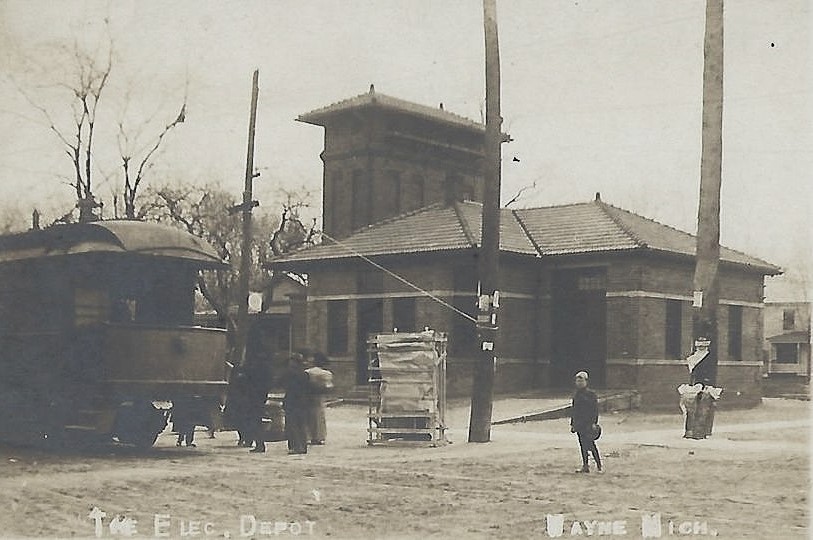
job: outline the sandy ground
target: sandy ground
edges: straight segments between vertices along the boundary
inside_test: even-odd
[[[706,441],[683,440],[681,416],[620,413],[603,417],[604,434],[599,442],[607,472],[580,476],[573,472],[579,461],[577,444],[564,419],[493,427],[491,444],[465,444],[468,408],[458,403],[449,413],[453,444],[437,448],[366,447],[366,407],[344,405],[328,410],[329,440],[325,447],[313,447],[307,456],[287,456],[284,443],[272,443],[267,454],[252,454],[235,446],[236,434],[222,431],[215,440],[198,431],[198,448],[175,448],[172,433],[163,434],[153,450],[142,454],[126,448],[105,447],[68,454],[52,454],[29,448],[0,446],[0,534],[4,537],[96,537],[95,521],[88,515],[97,507],[100,537],[111,538],[133,532],[135,537],[211,537],[250,538],[306,536],[345,538],[548,538],[546,515],[564,518],[564,538],[580,532],[585,536],[642,538],[642,515],[660,512],[662,537],[717,535],[722,538],[807,538],[809,534],[809,402],[768,399],[758,409],[718,412],[714,436]],[[505,399],[494,406],[503,414],[533,411],[533,402]]]

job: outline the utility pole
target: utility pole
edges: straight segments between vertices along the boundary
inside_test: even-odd
[[[254,173],[254,150],[256,115],[258,96],[258,69],[253,74],[251,104],[248,137],[248,145],[244,187],[242,203],[232,208],[231,213],[242,212],[242,238],[240,272],[238,279],[238,286],[239,300],[236,329],[236,335],[233,362],[242,364],[244,361],[248,330],[249,275],[251,270],[252,252],[252,209],[260,204],[253,199],[253,179],[258,175]]]
[[[720,200],[722,165],[723,63],[724,58],[723,19],[723,0],[706,0],[706,12],[704,46],[702,125],[702,144],[695,272],[694,276],[693,335],[696,348],[704,339],[709,341],[709,354],[694,368],[690,383],[707,381],[711,384],[716,384],[719,347],[717,317],[719,294],[718,270],[720,255]]]
[[[496,367],[497,310],[499,303],[498,282],[500,211],[502,120],[500,110],[500,68],[496,0],[483,0],[485,48],[486,118],[484,172],[484,197],[482,213],[481,242],[479,257],[479,274],[480,288],[478,300],[478,325],[480,340],[480,356],[474,370],[469,436],[469,442],[490,442],[494,379]]]

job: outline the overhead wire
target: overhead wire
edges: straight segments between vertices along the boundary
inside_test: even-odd
[[[424,289],[396,273],[377,263],[368,257],[322,231],[321,235],[365,262],[380,270],[438,303],[470,321],[476,323],[477,319],[461,310],[439,297]]]

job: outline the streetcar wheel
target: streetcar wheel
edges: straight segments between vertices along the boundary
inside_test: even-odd
[[[156,441],[159,435],[167,425],[167,414],[163,411],[156,408],[149,402],[135,402],[123,403],[118,412],[116,422],[115,436],[120,443],[129,444],[142,449],[151,447]]]
[[[131,445],[141,449],[146,449],[152,447],[158,438],[159,433],[149,432],[148,431],[140,432],[135,431],[135,432],[124,433],[118,434],[117,439],[122,443]]]

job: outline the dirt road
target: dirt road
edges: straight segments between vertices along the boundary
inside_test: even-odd
[[[464,410],[452,411],[454,444],[438,448],[368,448],[365,443],[365,408],[348,406],[328,410],[329,440],[325,447],[312,447],[307,456],[286,456],[284,443],[273,443],[266,454],[251,454],[235,445],[236,436],[228,431],[208,440],[204,431],[197,434],[198,449],[175,448],[172,434],[162,434],[154,450],[145,454],[122,448],[100,448],[82,453],[56,455],[30,449],[0,446],[0,535],[7,537],[98,537],[110,538],[133,533],[133,537],[186,537],[253,538],[303,536],[347,538],[515,538],[548,537],[562,519],[563,535],[641,538],[642,520],[660,512],[661,537],[717,535],[722,538],[808,538],[809,414],[806,402],[768,400],[757,410],[718,413],[714,437],[703,442],[681,439],[681,418],[676,415],[615,414],[601,419],[606,433],[598,443],[606,463],[606,474],[575,475],[573,471],[579,460],[576,443],[563,420],[494,427],[491,444],[466,444]],[[654,532],[654,521],[647,521],[648,532]]]

